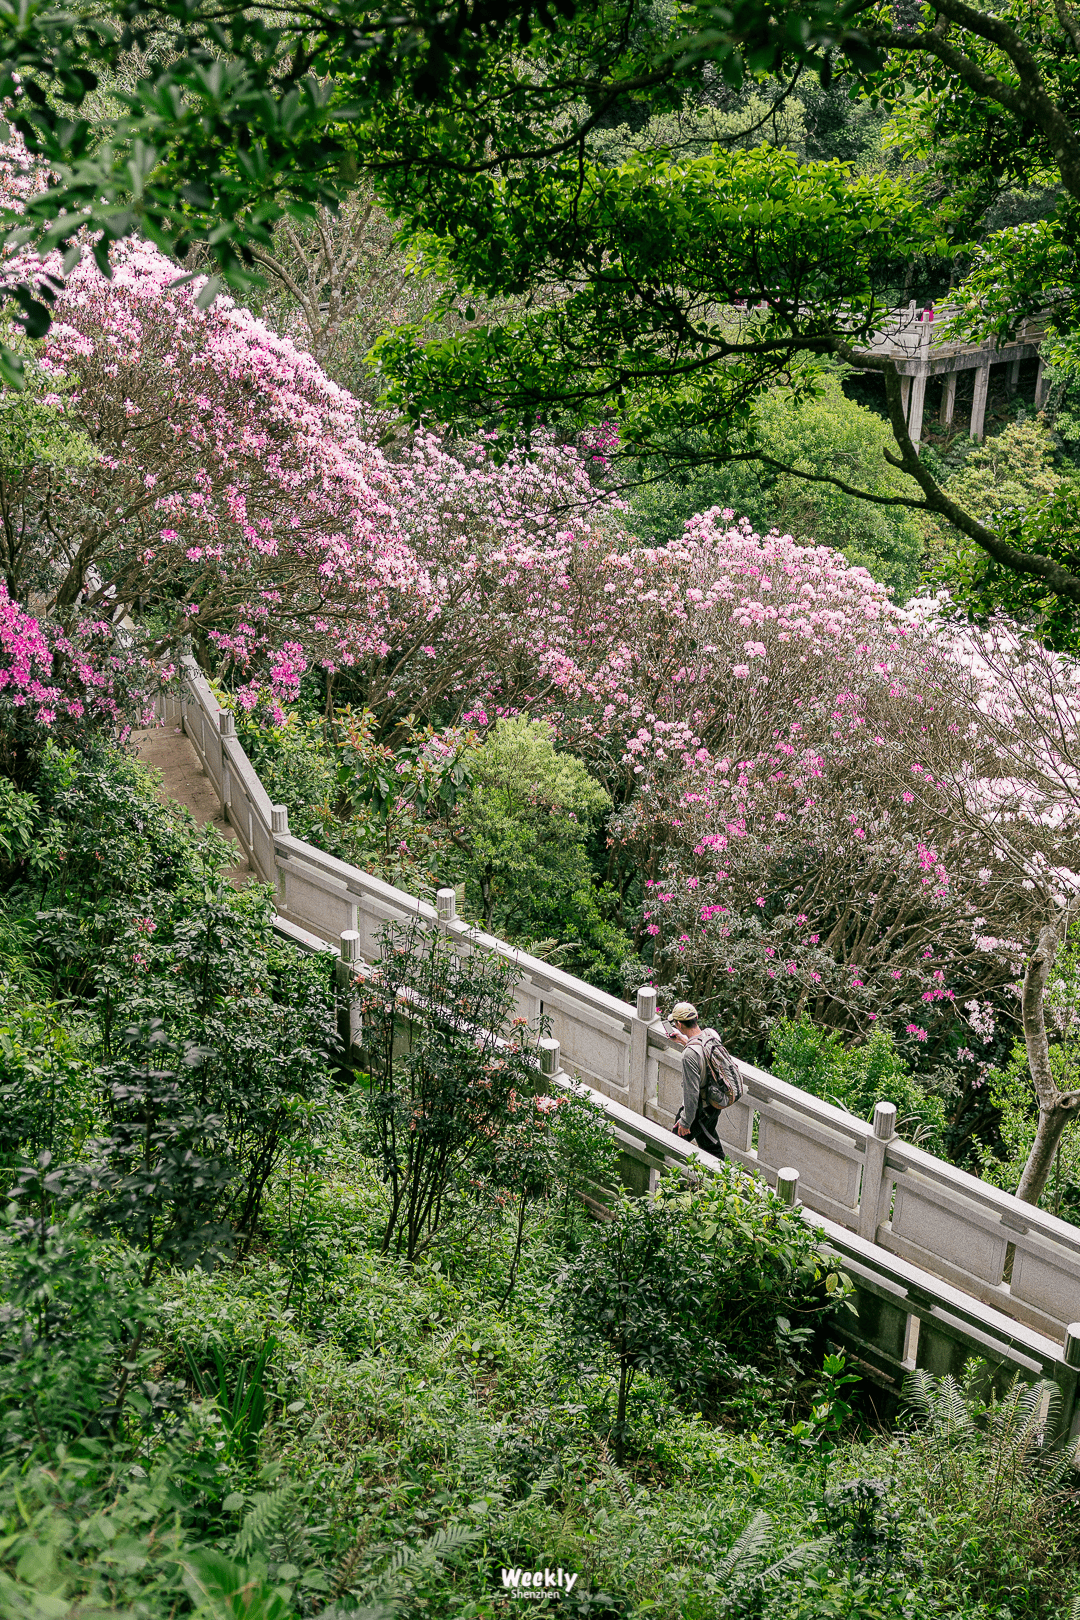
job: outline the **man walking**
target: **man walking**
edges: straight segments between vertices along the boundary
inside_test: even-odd
[[[681,1138],[688,1138],[707,1152],[721,1159],[725,1158],[716,1129],[720,1111],[708,1103],[706,1096],[706,1062],[704,1043],[708,1036],[719,1038],[714,1030],[701,1028],[696,1007],[688,1002],[680,1002],[674,1008],[671,1015],[675,1040],[682,1048],[683,1102],[676,1119],[674,1129]]]

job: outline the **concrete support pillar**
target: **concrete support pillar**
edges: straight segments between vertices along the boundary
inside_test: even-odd
[[[363,1039],[361,1017],[353,992],[353,983],[364,966],[360,948],[360,934],[355,930],[346,930],[340,934],[338,963],[335,972],[337,988],[337,1007],[339,1035],[350,1058],[355,1050],[362,1046]]]
[[[1049,380],[1047,376],[1044,360],[1040,357],[1038,364],[1038,368],[1035,395],[1035,405],[1037,410],[1041,410],[1045,405],[1049,389]]]
[[[916,450],[920,444],[923,422],[927,381],[927,372],[922,372],[914,377],[912,386],[908,412],[908,430]]]
[[[912,380],[910,376],[903,376],[899,379],[901,384],[902,406],[906,422],[907,419],[911,393]]]
[[[957,372],[946,375],[943,379],[943,386],[940,421],[943,426],[950,427],[954,417],[957,379]]]
[[[976,370],[974,392],[969,431],[970,438],[981,443],[985,435],[985,416],[990,373],[990,367],[988,363]]]
[[[1010,363],[1008,374],[1007,383],[1008,392],[1012,394],[1016,392],[1019,382],[1020,367],[1021,363],[1019,357]]]

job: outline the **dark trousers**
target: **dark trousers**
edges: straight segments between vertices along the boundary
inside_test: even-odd
[[[690,1130],[689,1140],[706,1152],[721,1160],[725,1157],[717,1132],[719,1110],[699,1108]],[[676,1122],[681,1122],[681,1108]]]

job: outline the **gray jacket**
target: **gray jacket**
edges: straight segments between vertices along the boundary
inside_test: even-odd
[[[716,1031],[710,1027],[698,1032],[682,1050],[683,1102],[680,1122],[688,1129],[692,1127],[701,1107],[705,1116],[705,1122],[715,1130],[715,1121],[711,1116],[716,1113],[702,1098],[702,1089],[704,1078],[704,1056],[702,1042],[707,1035],[717,1035]]]

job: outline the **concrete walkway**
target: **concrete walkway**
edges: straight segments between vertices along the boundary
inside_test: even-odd
[[[134,731],[131,738],[139,758],[143,763],[161,774],[160,796],[163,801],[176,803],[188,809],[198,824],[212,824],[231,844],[238,844],[236,832],[224,819],[214,787],[202,769],[195,747],[181,730],[158,726]],[[226,870],[225,877],[235,887],[243,887],[251,873],[251,867],[238,847],[239,862]]]

